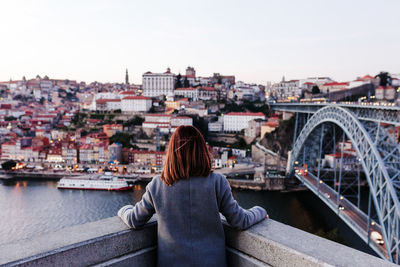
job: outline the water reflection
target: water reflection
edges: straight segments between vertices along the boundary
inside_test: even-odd
[[[34,236],[42,233],[53,232],[65,227],[94,221],[109,217],[115,216],[121,206],[138,202],[145,191],[145,184],[135,184],[133,191],[118,192],[87,190],[57,189],[57,181],[8,181],[0,185],[0,218],[7,218],[0,221],[0,244]],[[233,194],[238,203],[246,209],[256,205],[266,208],[271,218],[281,222],[312,233],[332,235],[332,229],[338,228],[337,233],[345,240],[345,244],[370,253],[369,248],[320,200],[310,192],[283,193],[277,192],[257,192],[242,190],[232,190]]]

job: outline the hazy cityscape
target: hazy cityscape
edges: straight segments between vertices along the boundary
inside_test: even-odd
[[[400,71],[398,52],[398,4],[390,3],[387,16],[376,11],[372,2],[359,11],[361,3],[328,5],[330,10],[319,3],[301,5],[287,0],[283,6],[271,3],[238,4],[234,6],[208,3],[189,12],[179,3],[167,4],[129,3],[120,0],[113,3],[53,4],[43,1],[40,6],[27,1],[20,7],[10,2],[0,4],[6,11],[0,22],[11,24],[0,31],[8,39],[0,44],[0,142],[0,241],[0,265],[66,266],[113,265],[156,266],[156,217],[142,229],[129,232],[116,216],[119,207],[140,202],[148,182],[163,171],[169,140],[179,125],[195,126],[203,135],[212,158],[212,170],[226,177],[236,200],[243,207],[261,206],[268,211],[269,219],[241,232],[224,222],[228,266],[309,266],[316,263],[337,266],[394,266],[400,263]],[[12,22],[17,14],[23,14],[19,22]],[[133,243],[124,247],[120,243],[132,239]]]

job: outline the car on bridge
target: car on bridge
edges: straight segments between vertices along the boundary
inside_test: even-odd
[[[382,236],[379,232],[375,231],[372,231],[370,235],[371,239],[376,243],[380,245],[384,245],[384,241]]]

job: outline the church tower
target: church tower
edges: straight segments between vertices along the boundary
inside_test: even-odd
[[[128,69],[126,69],[125,82],[126,85],[129,85],[129,78],[128,73]]]

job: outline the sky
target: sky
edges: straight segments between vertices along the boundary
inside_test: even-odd
[[[353,1],[302,0],[283,1],[257,0],[238,1],[234,0],[169,1],[147,0],[136,1],[110,0],[85,1],[1,0],[0,8],[0,81],[21,79],[24,75],[28,78],[47,75],[51,78],[62,79],[72,79],[80,81],[123,82],[128,67],[131,83],[141,83],[143,72],[164,72],[168,66],[173,73],[184,73],[187,66],[194,66],[197,76],[210,76],[216,72],[225,75],[236,75],[236,80],[264,84],[268,81],[280,81],[283,75],[287,79],[298,79],[315,76],[328,76],[338,81],[347,81],[366,74],[376,75],[381,70],[400,74],[400,0]]]

